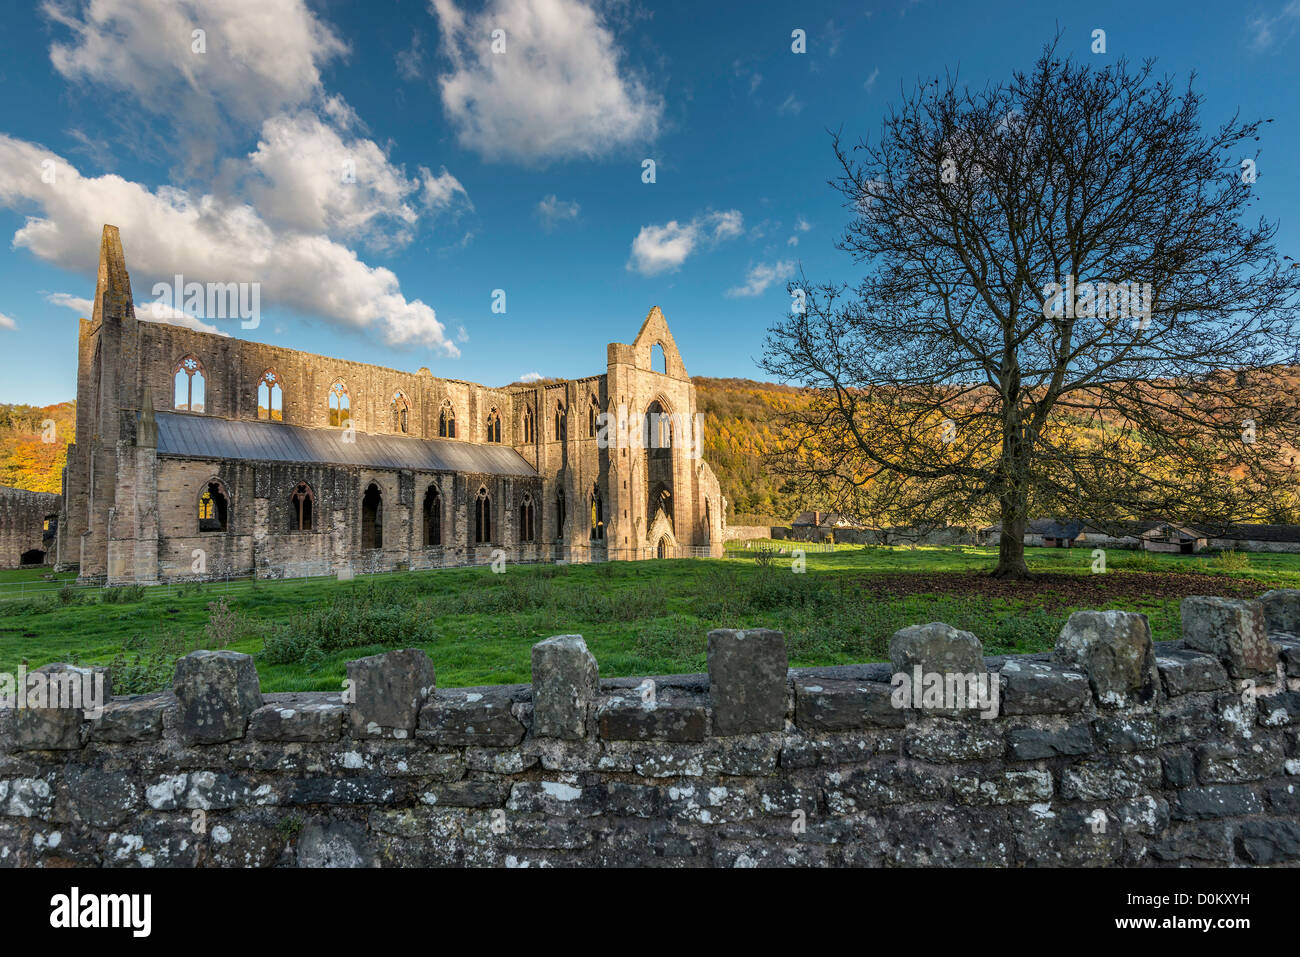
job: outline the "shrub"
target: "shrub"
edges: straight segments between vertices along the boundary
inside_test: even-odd
[[[1246,570],[1251,567],[1250,559],[1247,553],[1230,549],[1222,551],[1215,555],[1211,562],[1212,567],[1219,571],[1228,572],[1238,572]]]
[[[144,585],[135,584],[135,585],[108,587],[102,590],[100,597],[101,603],[110,604],[119,604],[140,601],[144,596]]]
[[[205,644],[208,649],[215,650],[225,648],[248,633],[250,624],[245,616],[229,607],[227,599],[223,597],[216,601],[208,603],[209,619],[205,626]]]

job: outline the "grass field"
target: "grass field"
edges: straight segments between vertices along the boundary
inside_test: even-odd
[[[841,547],[808,555],[806,574],[792,574],[790,555],[675,560],[564,566],[512,566],[498,576],[485,567],[359,577],[347,583],[331,579],[108,589],[72,588],[54,581],[42,595],[0,600],[0,671],[70,659],[85,664],[112,664],[118,694],[168,686],[175,658],[197,647],[224,647],[255,654],[265,691],[337,689],[350,659],[394,648],[421,647],[433,658],[442,687],[527,681],[530,645],[553,634],[582,633],[606,676],[702,671],[709,628],[770,626],[784,631],[794,667],[883,660],[890,635],[904,625],[941,620],[976,633],[989,654],[1049,650],[1069,612],[1082,608],[1120,608],[1148,613],[1157,640],[1179,636],[1178,601],[1189,593],[1253,597],[1271,587],[1300,587],[1300,555],[1158,555],[1110,550],[1106,574],[1092,574],[1091,550],[1029,549],[1029,565],[1039,577],[1029,582],[995,582],[984,574],[993,565],[994,551],[983,547]],[[0,572],[0,596],[41,580],[39,572]]]

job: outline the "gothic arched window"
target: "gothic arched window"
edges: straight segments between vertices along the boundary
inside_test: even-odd
[[[199,532],[225,532],[228,527],[228,496],[220,480],[214,479],[208,482],[200,496],[197,510]]]
[[[372,482],[367,488],[362,500],[361,529],[361,548],[366,549],[378,549],[383,547],[383,526],[382,493],[377,484]]]
[[[442,504],[441,496],[437,485],[431,483],[426,492],[423,503],[423,543],[425,547],[441,546],[441,526]]]
[[[602,540],[605,535],[605,527],[603,511],[603,503],[598,485],[593,484],[591,496],[591,526],[590,539],[595,540]]]
[[[392,423],[392,432],[409,433],[409,416],[410,404],[403,392],[398,391],[394,393],[390,407]]]
[[[439,436],[445,438],[456,438],[456,423],[454,410],[449,400],[444,400],[439,416]]]
[[[491,500],[486,488],[481,486],[476,496],[475,503],[475,544],[489,543],[492,539],[491,518]]]
[[[312,531],[313,525],[314,495],[309,485],[305,482],[299,482],[290,496],[290,522],[289,526],[291,531]]]
[[[493,407],[490,411],[487,417],[486,430],[486,442],[500,443],[502,440],[501,417],[497,409]]]
[[[535,538],[535,515],[534,504],[531,493],[525,492],[520,506],[519,527],[519,542],[533,542]]]
[[[531,443],[535,441],[536,437],[534,412],[530,405],[525,405],[523,415],[523,439],[524,443]]]
[[[259,382],[257,393],[257,417],[262,420],[277,421],[283,421],[283,392],[280,378],[274,370],[268,369],[263,374]]]
[[[555,440],[560,441],[566,440],[567,432],[566,411],[562,402],[557,402],[555,414],[554,433]]]
[[[335,381],[331,387],[328,398],[329,414],[329,426],[344,427],[351,419],[350,406],[350,396],[346,387],[341,381]]]
[[[183,357],[177,365],[174,372],[174,409],[195,412],[205,412],[205,378],[203,365],[197,357],[191,354]]]

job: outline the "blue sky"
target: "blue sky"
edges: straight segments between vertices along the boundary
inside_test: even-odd
[[[180,272],[186,281],[259,283],[261,314],[257,329],[209,316],[196,321],[227,334],[497,386],[529,375],[574,376],[603,372],[607,341],[630,341],[652,304],[663,308],[692,375],[757,377],[764,331],[789,308],[783,282],[800,265],[813,277],[852,281],[857,269],[833,244],[849,215],[826,180],[835,173],[827,129],[874,134],[884,108],[920,78],[952,69],[976,86],[1028,65],[1059,26],[1064,50],[1096,63],[1156,56],[1160,70],[1182,77],[1195,70],[1207,99],[1205,119],[1273,117],[1261,141],[1257,189],[1264,215],[1281,221],[1280,250],[1300,258],[1300,109],[1300,0],[1236,4],[967,2],[637,4],[626,0],[369,0],[94,0],[18,1],[0,15],[0,315],[0,401],[44,404],[75,397],[77,316],[88,313],[100,223],[120,225],[137,303],[151,303],[153,284]],[[1091,32],[1106,30],[1107,53],[1091,53]],[[806,31],[806,54],[791,52],[794,29]],[[505,52],[491,52],[494,29],[505,30]],[[643,183],[643,160],[655,161],[655,183]],[[497,289],[505,291],[505,314],[491,311]]]

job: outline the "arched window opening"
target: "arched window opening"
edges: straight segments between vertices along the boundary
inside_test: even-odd
[[[280,378],[274,370],[267,369],[259,381],[257,392],[257,416],[259,420],[278,421],[283,421],[283,392]]]
[[[442,502],[439,489],[436,485],[430,485],[425,495],[423,503],[423,542],[425,547],[441,546],[441,526]]]
[[[409,432],[409,416],[410,404],[404,393],[399,390],[394,393],[390,406],[392,431],[405,434]]]
[[[526,492],[523,497],[520,507],[519,530],[519,542],[533,542],[535,538],[534,504],[531,494]]]
[[[383,547],[382,493],[377,484],[372,482],[367,488],[362,500],[362,540],[361,545],[363,549],[378,549]]]
[[[205,411],[205,376],[203,366],[199,359],[191,354],[181,359],[174,370],[174,409],[200,413]]]
[[[486,442],[500,443],[502,440],[501,417],[497,409],[494,408],[490,410],[487,418],[486,435]]]
[[[554,434],[555,441],[564,441],[567,435],[566,411],[562,402],[557,402],[555,415]]]
[[[658,518],[661,512],[668,522],[670,527],[674,527],[674,517],[671,487],[665,483],[656,483],[651,489],[649,506],[650,514],[650,522],[651,526]]]
[[[662,559],[671,557],[671,548],[667,536],[660,537],[657,547],[657,558]]]
[[[304,482],[299,482],[290,496],[290,531],[311,531],[313,527],[314,496],[310,486]]]
[[[600,409],[594,395],[590,401],[588,413],[589,437],[595,438],[598,432]]]
[[[492,542],[491,515],[491,500],[486,488],[481,486],[476,496],[475,505],[475,544],[482,544]]]
[[[439,436],[445,438],[456,438],[456,422],[454,410],[449,400],[444,400],[439,417]]]
[[[557,490],[556,503],[557,529],[557,539],[563,539],[565,528],[566,512],[564,490],[561,488]]]
[[[671,450],[673,443],[673,426],[672,417],[664,408],[661,403],[656,400],[648,407],[645,418],[644,431],[645,447],[652,452],[657,451],[661,452]]]
[[[223,485],[218,479],[208,482],[200,496],[198,506],[198,527],[200,532],[225,532],[228,527],[228,498]]]
[[[598,486],[593,484],[591,496],[591,526],[590,539],[595,540],[603,540],[605,535],[605,527],[603,509],[603,503]]]
[[[533,443],[536,439],[535,422],[535,418],[533,410],[531,406],[527,405],[524,407],[523,420],[523,441],[526,443]]]
[[[652,371],[662,374],[666,374],[666,355],[662,344],[657,343],[652,347],[651,356],[651,367]]]
[[[342,427],[348,424],[351,418],[350,409],[350,396],[346,387],[341,381],[336,381],[331,387],[329,395],[329,426]]]

